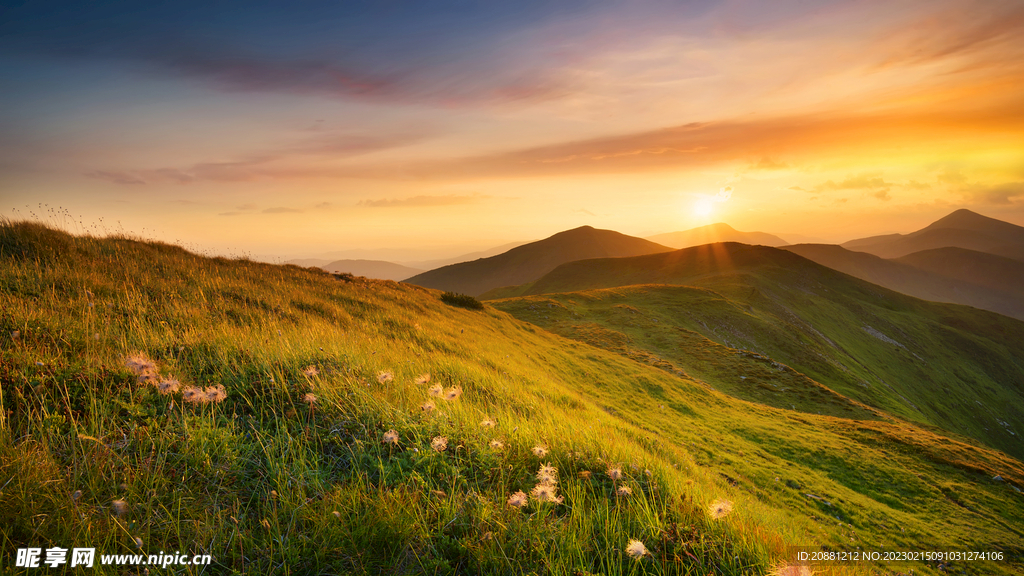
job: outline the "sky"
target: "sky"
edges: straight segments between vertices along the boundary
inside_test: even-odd
[[[9,0],[0,3],[0,216],[59,220],[72,230],[94,233],[125,232],[228,255],[311,257],[326,253],[405,260],[445,257],[588,225],[642,237],[724,221],[739,230],[773,232],[790,241],[840,242],[869,235],[916,230],[961,207],[1024,226],[1024,2],[992,0],[721,0],[541,1],[226,1],[68,2]]]

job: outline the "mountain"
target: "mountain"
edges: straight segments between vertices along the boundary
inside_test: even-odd
[[[557,323],[546,310],[566,309],[554,319],[586,327],[590,324],[622,333],[622,329],[603,325],[601,320],[618,306],[635,308],[638,317],[660,319],[674,336],[660,345],[675,354],[689,354],[683,331],[691,331],[727,348],[753,353],[799,372],[848,399],[916,422],[970,437],[1020,457],[1024,455],[1024,432],[1016,423],[1024,422],[1024,322],[970,307],[928,302],[882,288],[818,264],[789,251],[769,247],[722,243],[639,257],[585,260],[564,264],[520,291],[526,298],[491,302],[495,306],[549,329]],[[558,301],[545,309],[544,302]]]
[[[741,232],[724,223],[717,223],[684,231],[660,234],[648,237],[650,241],[674,248],[679,249],[719,242],[736,242],[753,245],[779,246],[786,245],[786,241],[779,237],[771,234],[760,232]]]
[[[889,260],[864,252],[851,251],[837,245],[819,244],[786,245],[783,249],[800,255],[817,263],[883,287],[926,300],[967,305],[1000,313],[1024,321],[1024,263],[994,255],[957,248],[942,248],[912,254],[896,260]]]
[[[956,247],[948,247],[921,251],[894,260],[895,261],[935,275],[1004,293],[1017,300],[1024,307],[1024,262],[992,254],[978,252]]]
[[[984,216],[965,209],[960,209],[922,229],[909,234],[892,234],[853,240],[840,245],[850,250],[870,253],[885,258],[899,258],[913,253],[937,248],[954,247],[989,253],[1024,261],[1024,227],[1019,226]]]
[[[124,238],[79,237],[33,224],[0,222],[0,466],[6,479],[0,494],[0,565],[14,566],[16,549],[90,544],[101,554],[181,550],[184,555],[213,554],[213,573],[368,574],[785,574],[796,545],[806,550],[969,550],[1002,552],[1003,561],[898,562],[898,572],[1020,574],[1022,567],[1024,462],[965,438],[861,408],[832,394],[819,394],[795,372],[718,344],[705,346],[698,361],[716,364],[715,373],[756,376],[757,388],[793,385],[831,405],[824,415],[736,399],[693,378],[593,345],[554,334],[495,309],[469,310],[445,304],[436,291],[394,282],[335,276],[317,270],[195,255],[177,246]],[[604,297],[639,329],[667,324],[631,314],[610,291]],[[894,564],[870,562],[857,565],[856,573],[892,573]],[[650,554],[635,560],[624,552],[632,539],[642,542]],[[872,367],[892,358],[863,354],[860,362]],[[577,295],[558,315],[586,303]],[[963,347],[943,350],[949,355],[974,353]],[[558,483],[540,484],[537,471]],[[432,396],[435,383],[447,394]]]
[[[485,250],[464,254],[458,256],[440,259],[418,261],[402,262],[403,265],[426,271],[454,264],[471,261],[498,255],[525,244],[528,242],[512,242]]]
[[[582,259],[632,256],[670,251],[670,248],[646,240],[625,235],[617,232],[585,226],[556,234],[546,239],[519,246],[499,255],[467,262],[445,266],[407,279],[407,283],[426,287],[478,296],[488,291],[499,287],[522,284],[539,278],[561,264]]]
[[[409,267],[390,262],[374,260],[357,260],[339,260],[318,266],[326,271],[333,273],[348,273],[369,278],[382,279],[400,281],[423,272],[423,270]]]
[[[293,259],[283,262],[283,264],[288,264],[298,266],[303,268],[312,267],[320,267],[331,263],[332,260],[319,258],[303,258],[299,259]]]

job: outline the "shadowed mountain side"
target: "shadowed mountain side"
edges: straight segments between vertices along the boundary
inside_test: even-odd
[[[822,244],[800,244],[781,248],[828,267],[883,287],[926,300],[967,305],[1024,320],[1024,264],[1017,261],[985,253],[956,248],[942,248],[914,254],[898,260],[888,260],[868,253],[851,251],[836,245]]]
[[[846,249],[873,254],[885,258],[898,258],[920,251],[946,247],[956,247],[989,253],[1024,261],[1024,227],[983,216],[962,208],[918,231],[908,234],[894,234],[871,237],[849,241],[841,245]]]
[[[678,249],[720,242],[736,242],[754,245],[779,246],[789,243],[777,236],[762,232],[741,232],[724,223],[717,223],[684,231],[661,234],[648,237],[648,240],[667,246]]]
[[[897,262],[943,277],[968,283],[1008,294],[1018,302],[1019,306],[1024,307],[1024,262],[1006,257],[954,247],[947,247],[917,252],[895,260]]]
[[[319,266],[330,273],[348,273],[369,278],[400,281],[423,272],[422,269],[412,268],[391,262],[383,261],[354,259],[356,260],[339,260]]]
[[[496,256],[448,266],[426,272],[404,280],[408,283],[426,287],[478,296],[495,288],[532,282],[564,263],[589,258],[615,258],[672,251],[670,248],[642,239],[607,230],[600,230],[586,226],[556,234],[546,239],[520,246]]]
[[[928,302],[882,288],[826,267],[783,249],[725,243],[633,258],[584,260],[563,265],[524,289],[524,295],[576,293],[579,308],[594,298],[588,291],[645,284],[692,285],[716,296],[695,297],[696,292],[667,287],[647,289],[653,293],[670,290],[672,297],[631,296],[619,303],[636,308],[643,314],[698,333],[726,347],[750,351],[790,367],[846,397],[906,418],[969,436],[1018,456],[1024,453],[1024,446],[1015,423],[1024,422],[1024,323],[995,313],[957,305]],[[573,308],[582,321],[594,322],[595,315]],[[548,319],[524,314],[521,319],[540,322]],[[505,309],[505,302],[492,303]]]

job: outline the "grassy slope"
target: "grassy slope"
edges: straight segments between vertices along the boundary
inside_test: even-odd
[[[139,537],[145,553],[176,550],[214,554],[217,573],[649,573],[762,573],[785,554],[785,544],[921,548],[964,546],[1013,554],[1015,563],[962,563],[968,573],[1014,573],[1022,545],[1021,462],[904,424],[799,414],[735,400],[690,380],[537,329],[493,309],[476,312],[443,306],[434,292],[388,282],[348,281],[297,268],[198,257],[174,247],[125,240],[74,238],[34,226],[0,226],[0,391],[0,567],[11,567],[16,547],[96,546],[99,553],[128,553]],[[193,407],[137,382],[123,365],[126,353],[146,351],[164,372],[201,387],[222,383],[229,393],[225,403]],[[533,473],[542,460],[559,466],[564,505],[532,504],[520,512],[504,505],[511,491],[531,489]],[[436,382],[463,387],[462,397],[424,414],[425,388],[412,380],[428,370]],[[614,498],[605,466],[622,462],[633,497]],[[629,538],[642,538],[653,555],[637,563],[622,553]],[[725,497],[736,503],[733,514],[715,521],[705,510],[712,500]],[[401,435],[398,447],[383,446],[380,435],[392,427]],[[430,450],[431,437],[446,435],[450,447],[440,454]],[[131,510],[122,518],[111,513],[112,499],[127,501]],[[539,459],[529,449],[542,441],[552,453]],[[394,371],[394,382],[378,383],[381,370]],[[300,401],[309,391],[319,396],[313,408]],[[494,437],[506,442],[503,451],[487,447]],[[935,574],[935,565],[912,565],[916,571]],[[478,425],[487,416],[498,422],[492,430]],[[302,374],[307,366],[319,367],[316,377]]]
[[[491,302],[494,306],[555,333],[615,352],[681,376],[692,377],[716,389],[742,399],[782,408],[853,419],[884,419],[884,414],[839,394],[790,367],[758,354],[722,345],[683,325],[693,323],[694,316],[721,316],[734,305],[715,293],[705,289],[656,285],[639,285],[618,288],[537,296]]]
[[[659,295],[628,303],[728,347],[752,351],[792,367],[845,396],[908,419],[975,438],[1018,457],[1024,455],[1024,442],[1019,424],[1024,421],[1024,323],[996,314],[961,306],[923,302],[847,276],[783,250],[726,243],[637,258],[580,261],[564,265],[532,284],[531,293],[555,293],[648,283],[687,284],[706,289],[703,293],[673,290],[668,303]]]

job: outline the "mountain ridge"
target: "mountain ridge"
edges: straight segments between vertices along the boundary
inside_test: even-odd
[[[1014,280],[1024,282],[1024,264],[1018,261],[986,253],[957,248],[939,248],[911,254],[900,259],[887,259],[865,252],[860,252],[829,244],[798,244],[781,247],[825,266],[892,290],[929,301],[961,304],[1000,313],[1024,321],[1024,291],[1012,289]],[[1000,263],[1019,272],[1009,278],[993,270]],[[969,265],[972,260],[989,263],[984,271]],[[951,265],[963,269],[969,268],[973,273],[956,272],[950,269]]]
[[[670,248],[639,238],[629,236],[613,231],[596,229],[590,226],[584,226],[555,234],[545,239],[520,246],[498,255],[473,261],[449,265],[408,278],[405,282],[425,287],[479,296],[490,290],[503,286],[516,285],[535,280],[563,263],[581,259],[599,257],[621,257],[671,251]]]
[[[648,240],[677,249],[719,242],[736,242],[754,245],[781,246],[789,243],[778,236],[763,232],[742,232],[737,230],[725,223],[715,223],[709,225],[682,231],[659,234],[646,237]]]
[[[891,234],[862,238],[846,242],[840,245],[850,250],[870,253],[887,259],[898,258],[917,252],[936,248],[955,247],[989,253],[1024,261],[1024,227],[981,215],[966,209],[959,209],[921,229],[907,234]]]

